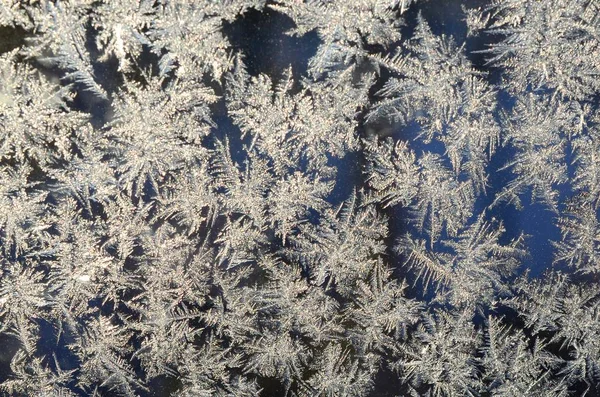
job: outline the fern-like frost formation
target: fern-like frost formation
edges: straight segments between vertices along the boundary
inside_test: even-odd
[[[41,0],[0,2],[0,391],[2,396],[281,396],[286,397],[441,396],[600,396],[600,3],[596,0]]]

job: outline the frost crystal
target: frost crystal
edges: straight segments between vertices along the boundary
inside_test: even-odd
[[[26,0],[1,0],[0,13],[0,396],[185,396],[189,397],[512,396],[600,396],[600,23],[598,0]]]

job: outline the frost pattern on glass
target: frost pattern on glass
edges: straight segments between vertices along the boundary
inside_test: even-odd
[[[600,396],[600,232],[600,3],[596,0],[183,0],[2,0],[0,6],[0,392],[2,396],[431,396]]]

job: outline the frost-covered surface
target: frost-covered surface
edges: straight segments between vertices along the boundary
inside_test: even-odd
[[[392,0],[11,1],[0,1],[0,393],[7,396],[600,396],[600,142],[600,3],[595,0],[494,0],[490,1]]]

